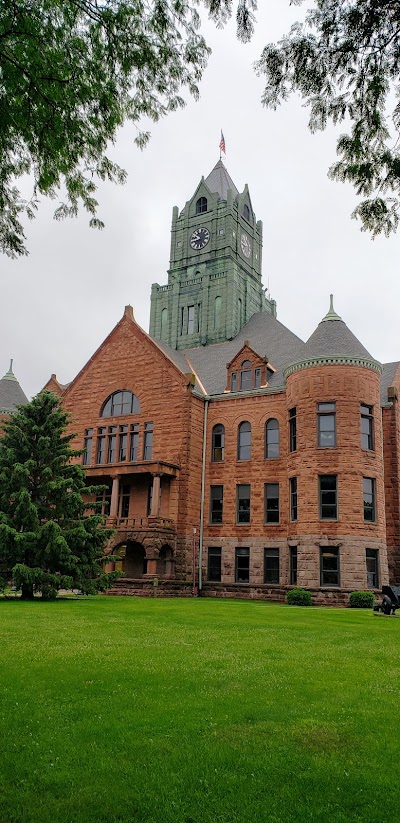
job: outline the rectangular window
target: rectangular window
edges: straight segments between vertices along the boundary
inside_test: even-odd
[[[237,388],[237,374],[236,372],[232,372],[231,377],[231,390],[232,392],[236,392]]]
[[[220,547],[208,547],[208,568],[207,577],[208,581],[221,582],[221,559],[222,551]]]
[[[261,385],[261,368],[256,368],[254,372],[254,386],[255,388],[259,388]]]
[[[105,454],[106,432],[106,427],[99,427],[97,433],[97,442],[96,463],[100,464],[104,463],[105,459]]]
[[[340,586],[339,548],[321,547],[320,554],[321,586]]]
[[[366,548],[366,560],[367,578],[367,582],[368,588],[379,588],[379,579],[378,556],[378,550]]]
[[[130,461],[134,462],[138,460],[139,431],[139,424],[132,424],[130,428]]]
[[[266,483],[264,489],[265,487],[265,523],[279,523],[279,483]]]
[[[130,490],[130,485],[122,485],[120,491],[119,501],[119,505],[120,517],[124,519],[129,518]]]
[[[297,547],[290,547],[290,584],[295,585],[297,584]]]
[[[194,305],[190,305],[189,307],[188,305],[188,316],[187,333],[188,335],[192,335],[194,331],[195,311],[195,307]]]
[[[364,516],[364,520],[370,522],[375,522],[376,518],[375,491],[375,479],[371,478],[363,477],[363,498]]]
[[[185,310],[185,308],[183,307],[181,307],[180,324],[180,335],[183,335],[184,331]]]
[[[296,409],[295,407],[289,410],[289,451],[292,452],[297,449],[297,432],[296,413]]]
[[[91,461],[92,448],[93,438],[93,429],[91,428],[85,430],[84,443],[84,449],[82,457],[82,465],[90,465]]]
[[[149,422],[146,422],[145,425],[144,439],[143,458],[145,460],[149,460],[152,458],[153,436],[153,423]]]
[[[279,584],[279,549],[264,549],[264,583]]]
[[[252,386],[252,373],[251,369],[247,369],[240,372],[240,391],[246,391],[251,390]]]
[[[200,302],[197,306],[197,333],[200,333],[201,327],[201,304]]]
[[[119,428],[119,444],[118,457],[118,461],[121,462],[125,461],[127,456],[127,449],[128,429],[128,425],[121,425]]]
[[[240,583],[249,583],[250,548],[243,548],[239,547],[241,548],[236,548],[235,555],[235,582]]]
[[[214,524],[218,524],[222,523],[223,519],[223,486],[221,485],[210,486],[210,523]]]
[[[337,519],[337,475],[321,475],[319,478],[319,499],[320,519],[328,519],[333,520]]]
[[[250,523],[250,485],[246,484],[237,484],[237,523]]]
[[[360,404],[361,426],[361,448],[367,450],[374,450],[373,411],[373,407]]]
[[[290,508],[290,521],[297,521],[298,514],[297,509],[297,477],[292,477],[289,481]]]
[[[318,422],[318,447],[325,448],[332,448],[336,446],[336,403],[332,402],[333,403],[318,403],[317,408],[318,412],[317,416]]]
[[[107,462],[111,463],[115,462],[116,456],[117,430],[117,426],[108,426],[108,439]]]

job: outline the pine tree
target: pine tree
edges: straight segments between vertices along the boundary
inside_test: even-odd
[[[35,591],[42,592],[43,597],[51,599],[60,588],[76,588],[87,594],[108,589],[119,574],[103,572],[104,557],[103,549],[113,533],[104,527],[103,518],[92,510],[88,512],[83,497],[93,496],[99,488],[87,486],[83,469],[71,460],[80,454],[70,447],[74,435],[65,433],[70,418],[62,409],[59,399],[51,392],[43,392],[26,405],[20,407],[3,426],[4,435],[0,442],[0,574],[12,573],[16,587],[22,589],[22,599],[32,599]]]

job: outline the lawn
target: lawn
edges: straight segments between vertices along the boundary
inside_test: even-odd
[[[49,603],[0,600],[0,712],[1,734],[0,777],[0,823],[220,823],[283,823],[304,821],[381,823],[382,819],[400,819],[398,784],[400,742],[399,699],[400,671],[400,619],[376,616],[370,611],[293,607],[254,602],[99,597]]]

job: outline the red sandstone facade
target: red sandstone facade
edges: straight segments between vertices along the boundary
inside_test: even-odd
[[[123,572],[113,594],[189,595],[199,586],[205,596],[283,599],[289,588],[297,585],[311,590],[317,603],[347,603],[349,591],[368,588],[378,591],[384,583],[398,582],[400,562],[400,502],[399,498],[400,420],[397,397],[400,369],[395,370],[388,392],[390,397],[381,409],[381,374],[376,365],[347,363],[299,364],[286,375],[285,388],[275,389],[267,384],[276,369],[245,342],[226,366],[225,390],[219,395],[206,394],[199,375],[182,369],[187,357],[178,364],[136,324],[129,306],[120,322],[73,382],[63,389],[53,375],[47,387],[60,393],[76,436],[73,446],[86,449],[83,460],[89,483],[105,484],[104,513],[116,533],[107,550],[121,557],[114,565]],[[239,379],[243,362],[247,370],[264,369],[258,389],[231,391],[232,373]],[[109,397],[118,397],[121,391],[134,394],[139,406],[132,412],[110,414]],[[365,448],[362,438],[362,409],[370,409],[371,448]],[[328,428],[334,427],[334,442],[320,444],[320,409]],[[373,515],[365,503],[364,480],[373,492]],[[130,452],[130,437],[136,435],[136,451]],[[150,425],[151,448],[144,442]],[[326,478],[335,491],[324,492]],[[118,452],[125,432],[125,450]],[[295,439],[293,443],[293,411],[295,419]]]

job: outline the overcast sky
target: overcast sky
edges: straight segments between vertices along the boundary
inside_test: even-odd
[[[129,172],[126,186],[103,185],[99,191],[99,215],[107,225],[102,232],[90,229],[84,211],[77,220],[56,222],[51,218],[56,203],[44,201],[37,219],[26,227],[29,257],[15,261],[1,256],[0,355],[1,376],[8,370],[10,358],[14,358],[14,371],[28,397],[38,392],[54,371],[62,384],[71,380],[122,316],[125,304],[132,304],[136,320],[148,331],[151,283],[167,283],[172,206],[182,207],[193,194],[202,175],[207,176],[219,158],[220,129],[224,132],[227,152],[224,162],[239,191],[248,183],[255,213],[264,223],[263,282],[277,302],[278,319],[303,339],[308,338],[329,307],[329,293],[334,292],[334,308],[374,357],[383,362],[400,359],[400,342],[398,330],[400,234],[372,241],[350,217],[356,201],[352,187],[327,180],[327,169],[334,160],[337,133],[334,129],[312,136],[307,129],[307,112],[295,98],[274,113],[261,106],[262,81],[251,68],[266,42],[278,39],[299,15],[299,10],[280,0],[270,0],[258,14],[257,34],[247,46],[236,41],[234,24],[220,32],[207,23],[206,33],[213,52],[201,86],[201,98],[152,127],[152,139],[143,153],[134,146],[132,128],[124,127],[110,155]]]

